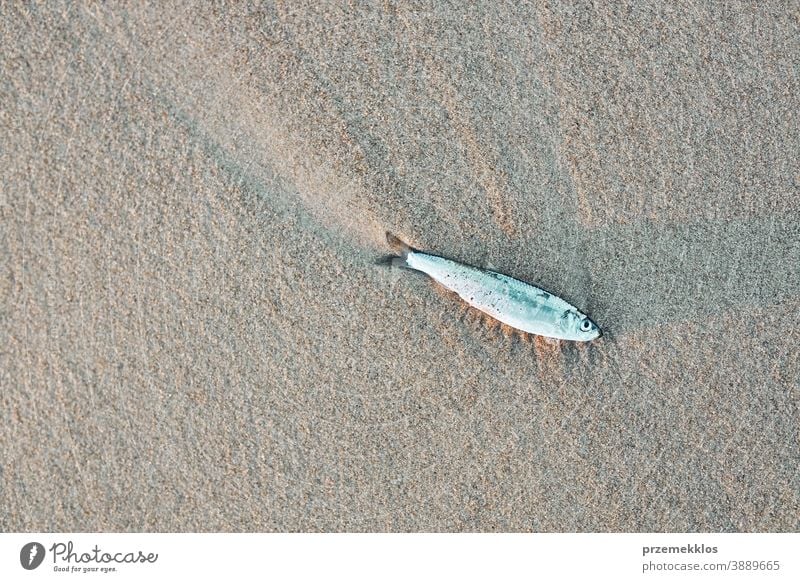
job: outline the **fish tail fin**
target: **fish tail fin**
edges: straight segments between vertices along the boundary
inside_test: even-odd
[[[394,267],[411,268],[407,263],[405,257],[399,256],[388,255],[379,258],[373,262],[376,265],[388,267]]]
[[[386,235],[387,242],[395,253],[400,256],[394,256],[388,257],[384,260],[392,266],[395,267],[412,268],[407,264],[408,254],[416,250],[388,231]]]

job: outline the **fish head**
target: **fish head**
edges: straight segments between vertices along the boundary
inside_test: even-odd
[[[563,339],[574,341],[591,341],[602,336],[602,332],[598,325],[586,315],[577,310],[566,310],[562,316],[560,323],[561,331],[564,335]]]

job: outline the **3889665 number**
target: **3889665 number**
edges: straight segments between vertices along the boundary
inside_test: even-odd
[[[780,566],[779,561],[775,560],[769,561],[751,561],[740,560],[732,562],[732,570],[748,571],[755,570],[779,570]]]

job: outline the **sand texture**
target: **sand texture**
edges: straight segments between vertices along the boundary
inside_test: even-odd
[[[370,9],[343,2],[58,4],[3,3],[0,19],[0,531],[800,531],[800,171],[800,7],[779,2],[589,2],[383,3]],[[388,249],[384,232],[392,231],[415,246],[534,282],[582,308],[606,330],[593,344],[549,344],[493,325],[421,276],[374,264]]]

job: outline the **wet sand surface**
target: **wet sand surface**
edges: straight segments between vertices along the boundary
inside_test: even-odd
[[[566,2],[417,7],[394,3],[372,10],[290,3],[110,7],[61,5],[1,9],[0,146],[0,531],[800,531],[800,359],[799,16],[777,2],[703,6],[692,3],[635,2],[624,8],[578,7]],[[531,281],[578,305],[605,329],[605,337],[589,344],[552,343],[508,333],[420,276],[374,264],[387,251],[383,233],[392,231],[415,246]]]

